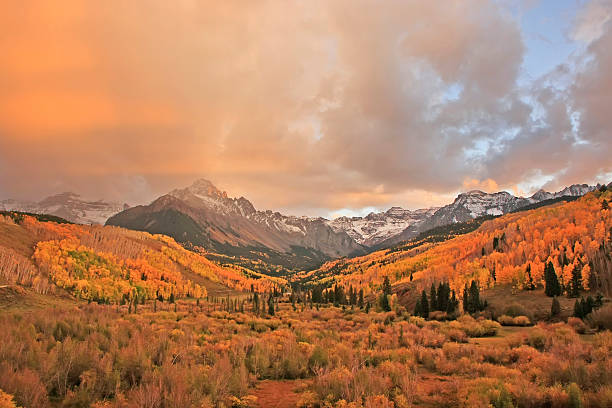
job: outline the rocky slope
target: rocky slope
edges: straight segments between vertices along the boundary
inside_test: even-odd
[[[39,214],[48,214],[57,216],[78,224],[104,224],[108,218],[128,208],[127,204],[101,201],[88,201],[83,199],[77,194],[67,192],[47,197],[39,202],[21,201],[9,199],[0,201],[0,210],[11,211],[18,211]]]
[[[336,231],[344,231],[358,243],[368,247],[376,245],[399,234],[411,226],[420,223],[435,213],[438,209],[438,207],[414,210],[407,210],[400,207],[393,207],[384,212],[376,213],[372,212],[364,217],[339,217],[326,223]]]
[[[172,236],[178,241],[203,247],[207,249],[229,255],[249,258],[255,260],[261,259],[269,263],[282,265],[287,268],[303,268],[318,264],[327,259],[365,252],[364,248],[356,242],[344,231],[336,231],[327,225],[327,220],[320,218],[297,217],[283,215],[277,212],[256,210],[250,201],[243,197],[231,198],[207,180],[199,180],[187,188],[174,190],[159,198],[149,205],[133,207],[110,218],[106,224],[157,233],[162,233]]]

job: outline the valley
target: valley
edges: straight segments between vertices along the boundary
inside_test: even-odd
[[[556,197],[518,211],[514,207],[504,215],[487,214],[424,231],[410,241],[359,255],[326,261],[321,267],[294,272],[260,273],[273,265],[263,253],[239,265],[231,254],[214,254],[199,246],[181,245],[166,235],[111,226],[73,224],[58,217],[5,211],[0,222],[0,323],[6,328],[0,335],[0,386],[10,407],[151,407],[180,406],[215,407],[331,407],[548,406],[553,400],[557,406],[572,406],[577,400],[589,407],[606,407],[612,400],[612,335],[610,329],[612,282],[612,220],[607,202],[612,199],[612,188],[602,186],[580,198]],[[560,291],[558,298],[546,295],[552,286],[546,274],[550,264]],[[266,266],[257,270],[249,268],[256,260]]]

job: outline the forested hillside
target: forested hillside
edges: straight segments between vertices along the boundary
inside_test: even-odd
[[[408,283],[420,289],[428,288],[432,283],[447,282],[457,291],[474,280],[483,288],[509,284],[516,291],[540,288],[545,285],[544,273],[546,265],[551,265],[560,284],[561,291],[567,294],[590,290],[609,294],[612,290],[612,274],[611,247],[612,219],[608,203],[612,197],[612,193],[604,188],[573,202],[561,203],[528,211],[509,214],[485,222],[475,231],[438,244],[425,241],[372,253],[366,256],[329,262],[317,270],[303,273],[296,277],[296,281],[312,286],[318,284],[329,287],[335,284],[356,289],[363,288],[366,294],[378,291],[387,276],[393,285]]]
[[[220,267],[202,256],[186,250],[169,237],[141,232],[131,231],[116,227],[86,226],[67,223],[58,223],[59,219],[33,216],[16,213],[6,213],[0,216],[0,281],[9,284],[17,284],[28,287],[41,294],[67,292],[81,299],[106,303],[153,299],[164,299],[184,297],[206,298],[208,284],[221,284],[240,291],[254,290],[267,291],[284,282],[279,279],[269,278],[240,267]]]

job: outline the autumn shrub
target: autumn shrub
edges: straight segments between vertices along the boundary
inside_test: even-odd
[[[586,324],[582,321],[582,319],[575,317],[569,317],[567,323],[576,333],[583,334],[586,332],[587,328]]]
[[[550,335],[543,329],[538,327],[530,331],[528,335],[526,340],[527,344],[536,349],[542,351],[546,349],[546,348],[550,346]]]
[[[531,323],[530,319],[526,316],[522,315],[514,317],[507,315],[503,315],[498,318],[498,322],[503,326],[527,326],[531,325]]]
[[[12,396],[6,393],[0,389],[0,408],[17,408],[14,401]]]
[[[455,321],[450,323],[450,328],[459,329],[465,332],[468,337],[484,337],[495,336],[501,326],[499,323],[486,319],[476,320],[468,315],[464,315]]]
[[[587,319],[590,325],[594,328],[598,330],[612,330],[612,302],[602,307],[593,311],[588,317]]]

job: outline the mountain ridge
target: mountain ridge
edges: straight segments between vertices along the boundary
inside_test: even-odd
[[[31,201],[8,199],[0,201],[0,210],[9,211],[17,211],[38,214],[45,214],[57,216],[65,219],[71,222],[81,224],[104,224],[109,217],[117,213],[128,209],[129,205],[116,202],[108,202],[101,200],[91,201],[82,199],[80,195],[72,192],[65,192],[49,196],[37,202]]]

